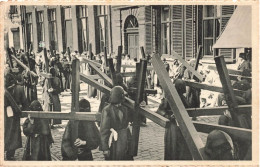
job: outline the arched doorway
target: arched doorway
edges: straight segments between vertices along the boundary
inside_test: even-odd
[[[124,26],[124,35],[125,53],[129,54],[131,58],[131,59],[138,58],[139,58],[139,40],[138,27],[138,23],[136,17],[132,15],[130,15],[126,18]]]

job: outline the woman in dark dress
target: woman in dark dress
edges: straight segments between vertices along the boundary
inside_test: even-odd
[[[131,119],[128,111],[126,107],[122,106],[122,104],[125,98],[124,97],[124,91],[122,87],[120,86],[116,86],[112,88],[110,98],[110,104],[105,107],[102,112],[101,117],[101,128],[100,126],[101,141],[100,150],[103,151],[106,160],[133,160],[133,158],[130,154],[130,149],[131,133],[128,127],[129,123]]]
[[[23,125],[23,133],[27,136],[26,147],[24,153],[23,160],[32,160],[51,161],[50,147],[53,142],[54,142],[52,137],[51,132],[49,125],[49,121],[46,119],[42,119],[36,118],[35,119],[28,117],[25,121]],[[39,101],[35,100],[31,103],[30,107],[30,111],[43,111],[42,107]]]

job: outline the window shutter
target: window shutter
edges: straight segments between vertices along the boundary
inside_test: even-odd
[[[174,51],[180,55],[178,56],[182,56],[183,58],[183,25],[182,21],[183,19],[182,8],[184,8],[180,5],[175,5],[177,6],[173,6],[172,15],[173,20],[172,21],[172,45],[173,51]]]
[[[192,5],[188,5],[187,7],[186,5],[186,9],[185,14],[186,14],[185,27],[186,32],[185,39],[185,60],[187,60],[187,61],[191,59],[192,57],[193,59],[193,19],[192,21],[193,17],[193,14]]]
[[[221,27],[221,32],[223,32],[230,18],[234,11],[234,6],[232,5],[225,5],[224,7],[223,5],[221,10],[222,10]],[[219,54],[224,56],[226,62],[233,62],[233,53],[232,49],[220,49],[219,52]]]
[[[152,46],[153,48],[152,43],[152,11],[151,6],[145,6],[145,52],[149,54],[153,53],[152,52]]]

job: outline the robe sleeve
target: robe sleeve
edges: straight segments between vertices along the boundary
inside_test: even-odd
[[[94,122],[88,122],[87,126],[86,130],[87,128],[87,133],[88,133],[86,141],[86,146],[84,147],[90,150],[96,149],[99,146],[100,142],[100,134],[98,129]]]
[[[110,111],[106,110],[109,108],[107,107],[105,107],[102,112],[101,117],[101,122],[100,127],[101,125],[100,129],[101,141],[100,149],[101,151],[105,151],[109,150],[108,142],[110,134],[110,123],[111,119],[108,113]]]
[[[23,127],[23,131],[24,135],[28,136],[33,134],[35,126],[35,124],[31,124],[28,118],[27,118],[24,123],[22,127]]]
[[[64,156],[65,153],[67,157],[71,160],[76,160],[77,158],[77,153],[73,148],[71,145],[71,126],[70,122],[69,122],[66,127],[64,134],[63,134],[61,147],[62,155]]]

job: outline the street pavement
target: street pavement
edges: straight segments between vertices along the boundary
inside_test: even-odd
[[[155,123],[149,120],[147,120],[146,126],[140,126],[140,132],[138,150],[138,155],[133,159],[138,161],[147,160],[164,160],[164,137],[165,129],[161,127]],[[63,120],[61,125],[56,126],[52,131],[52,135],[54,139],[54,143],[51,148],[51,152],[54,160],[62,160],[61,151],[61,144],[62,136],[64,132],[66,125],[68,121],[67,120]],[[80,99],[85,98],[90,101],[91,107],[91,112],[97,112],[99,105],[100,101],[96,98],[87,98],[87,86],[85,83],[81,83],[80,88],[81,88],[80,95]],[[60,96],[61,106],[62,112],[67,113],[65,112],[70,112],[71,102],[71,92],[63,92]],[[218,116],[208,116],[206,117],[197,117],[198,121],[202,122],[211,123],[217,123]],[[94,161],[100,161],[104,160],[102,152],[97,149],[92,150]],[[18,161],[22,160],[23,153],[24,149],[21,148],[16,150],[15,156],[15,160]],[[149,101],[149,108],[155,112],[159,104],[154,101],[153,102]],[[42,88],[38,85],[37,91],[39,100],[41,101]],[[205,145],[207,134],[199,133],[202,140]],[[26,137],[22,134],[23,147],[25,145]],[[21,126],[25,119],[25,118],[21,118]]]

